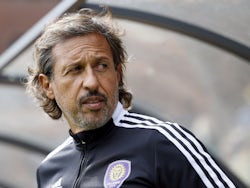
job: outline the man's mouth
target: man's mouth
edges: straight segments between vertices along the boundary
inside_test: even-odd
[[[82,100],[81,101],[81,105],[82,105],[86,108],[90,110],[97,111],[95,110],[100,110],[103,106],[104,105],[106,100],[105,97],[101,96],[89,96],[91,97],[86,97]]]

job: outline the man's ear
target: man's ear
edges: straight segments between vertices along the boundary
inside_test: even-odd
[[[52,85],[49,78],[47,78],[49,77],[43,74],[39,74],[38,78],[41,85],[46,95],[49,99],[53,99],[55,98],[54,93],[52,86]]]

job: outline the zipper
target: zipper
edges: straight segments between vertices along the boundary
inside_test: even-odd
[[[82,170],[86,160],[86,143],[82,141],[83,148],[83,152],[81,160],[80,165],[77,176],[74,182],[73,187],[73,188],[77,188],[80,181],[80,178]]]

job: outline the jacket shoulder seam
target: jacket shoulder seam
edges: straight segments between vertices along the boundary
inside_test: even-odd
[[[73,142],[73,141],[72,137],[68,137],[63,143],[58,146],[52,151],[48,154],[42,162],[43,163],[47,161],[49,159],[55,155],[71,143]]]

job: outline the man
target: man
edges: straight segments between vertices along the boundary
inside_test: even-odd
[[[35,55],[36,67],[29,70],[30,76],[26,89],[37,98],[40,105],[51,118],[56,119],[63,117],[67,120],[70,130],[70,136],[66,141],[47,156],[37,170],[38,188],[61,187],[82,187],[86,188],[95,187],[115,188],[122,187],[144,188],[148,187],[157,188],[169,187],[173,188],[210,187],[236,187],[233,183],[211,157],[203,146],[191,133],[175,123],[164,122],[152,117],[129,112],[127,110],[131,105],[132,95],[126,90],[123,80],[123,73],[126,61],[126,53],[121,40],[119,31],[112,25],[110,12],[106,10],[100,13],[90,9],[82,9],[76,13],[66,14],[47,26],[39,39],[35,42]]]

